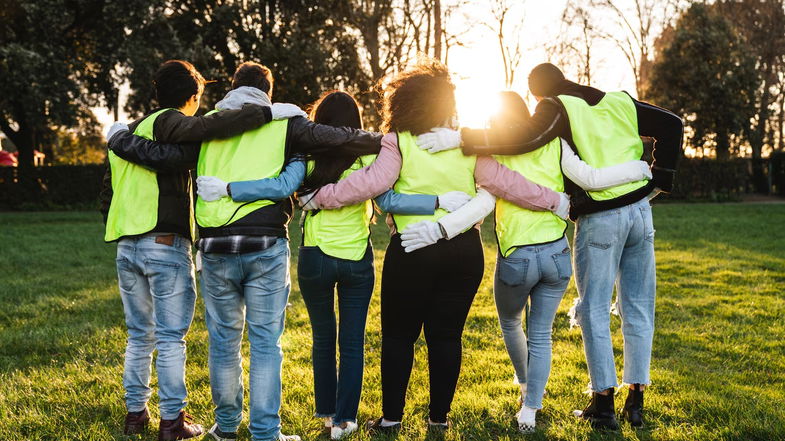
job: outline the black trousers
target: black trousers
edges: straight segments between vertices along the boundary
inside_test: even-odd
[[[414,357],[414,345],[423,329],[427,345],[430,383],[430,419],[435,422],[446,422],[460,372],[462,353],[462,331],[472,303],[483,276],[484,264],[483,252],[479,231],[472,229],[450,240],[442,240],[431,246],[406,254],[399,235],[393,236],[386,252],[382,275],[381,298],[382,320],[382,385],[384,418],[394,421],[402,421],[406,394]]]

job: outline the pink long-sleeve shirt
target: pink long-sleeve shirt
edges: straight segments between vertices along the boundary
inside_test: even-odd
[[[382,138],[381,150],[376,160],[370,165],[353,173],[339,182],[322,186],[315,197],[316,204],[325,209],[334,209],[358,203],[375,197],[392,188],[399,176],[402,165],[402,157],[397,142],[396,133],[389,133]],[[553,211],[557,209],[560,201],[559,194],[550,189],[534,183],[488,156],[479,156],[477,160],[474,176],[477,184],[496,196],[533,211]]]

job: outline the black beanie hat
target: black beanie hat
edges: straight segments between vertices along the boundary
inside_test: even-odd
[[[558,67],[550,63],[544,63],[535,67],[531,72],[528,79],[531,93],[536,96],[555,96],[558,92],[558,87],[565,79],[564,75]]]

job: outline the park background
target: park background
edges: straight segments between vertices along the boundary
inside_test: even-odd
[[[673,194],[655,199],[659,295],[651,393],[647,394],[649,425],[643,430],[599,435],[568,415],[585,404],[587,377],[579,330],[569,328],[566,312],[577,294],[572,283],[556,317],[554,340],[554,367],[542,416],[544,427],[532,439],[679,439],[785,440],[785,218],[785,2],[781,0],[695,1],[677,0],[327,0],[323,1],[161,0],[0,0],[0,190],[0,428],[0,440],[121,439],[123,410],[121,376],[125,332],[114,266],[114,246],[105,244],[96,200],[105,166],[105,128],[114,120],[130,121],[155,108],[151,77],[160,62],[173,58],[189,59],[212,83],[204,95],[201,112],[206,112],[229,88],[229,75],[241,61],[258,61],[271,67],[275,76],[274,100],[307,106],[324,91],[336,88],[352,91],[363,104],[367,129],[379,126],[374,83],[425,55],[441,60],[454,72],[461,121],[465,126],[481,127],[494,106],[487,99],[496,90],[513,89],[535,106],[525,84],[529,69],[542,61],[555,62],[573,80],[607,90],[622,89],[643,100],[669,108],[686,119],[685,146]],[[495,250],[491,219],[483,224],[487,273],[466,327],[464,367],[452,416],[456,428],[446,439],[520,439],[514,427],[515,387],[495,315],[491,292]],[[319,423],[311,417],[310,329],[292,266],[293,289],[285,341],[284,430],[316,439]],[[212,423],[206,363],[207,342],[201,301],[189,340],[189,409],[205,426]],[[380,412],[378,282],[369,320],[366,379],[360,418],[372,418]],[[422,439],[427,413],[427,375],[423,368],[424,347],[419,347],[403,439]],[[374,226],[377,273],[387,241],[386,226]],[[293,263],[300,233],[291,225]],[[614,319],[616,347],[620,349],[618,319]]]

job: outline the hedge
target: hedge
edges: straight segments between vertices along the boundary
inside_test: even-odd
[[[83,165],[81,166],[50,166],[34,168],[32,180],[20,180],[17,168],[7,167],[0,167],[0,209],[24,210],[29,209],[98,209],[98,198],[105,169],[103,165]],[[657,199],[727,201],[738,200],[742,195],[753,192],[752,178],[752,160],[741,158],[724,161],[706,159],[682,158],[679,164],[674,190],[671,194]],[[764,160],[764,169],[771,180],[774,194],[785,196],[785,152],[779,152]]]
[[[47,166],[34,168],[30,178],[22,179],[17,168],[13,167],[0,167],[0,209],[24,210],[33,209],[98,209],[98,199],[105,170],[105,165],[80,165],[78,166]]]

